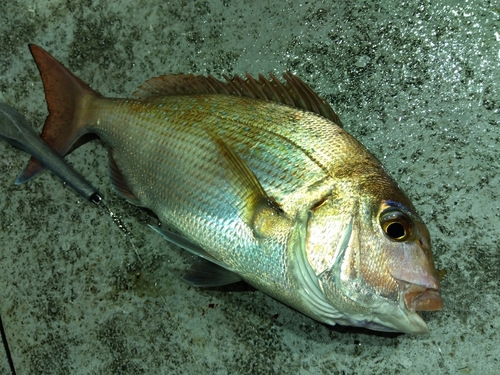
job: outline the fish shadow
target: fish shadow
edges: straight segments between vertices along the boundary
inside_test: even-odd
[[[333,326],[321,323],[328,331],[339,333],[343,335],[351,334],[355,334],[364,335],[375,337],[389,338],[392,339],[397,338],[406,334],[399,332],[390,332],[376,331],[365,328],[359,327],[337,325]]]

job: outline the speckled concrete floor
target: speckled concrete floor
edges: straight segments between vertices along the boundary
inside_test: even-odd
[[[499,217],[500,71],[500,4],[496,1],[407,1],[403,2],[323,1],[151,1],[126,2],[13,0],[0,2],[0,99],[18,108],[40,130],[46,114],[41,81],[26,44],[39,43],[103,95],[127,96],[149,77],[175,72],[224,74],[294,71],[333,104],[346,128],[378,156],[413,200],[431,231],[437,267],[448,271],[442,284],[445,309],[441,312],[424,314],[431,331],[423,336],[377,334],[353,329],[326,327],[244,285],[214,290],[196,290],[180,281],[193,257],[169,245],[147,228],[148,214],[124,202],[112,192],[106,173],[107,157],[98,141],[83,147],[68,158],[72,165],[101,190],[112,210],[124,221],[133,235],[124,235],[106,213],[82,199],[48,172],[24,186],[12,185],[28,156],[0,142],[0,310],[18,374],[313,374],[408,373],[497,374],[500,367]],[[4,353],[0,349],[0,374],[10,374]]]

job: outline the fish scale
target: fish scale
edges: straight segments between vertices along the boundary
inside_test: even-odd
[[[325,173],[313,160],[316,154],[329,152],[317,145],[312,156],[300,151],[304,146],[298,143],[302,133],[308,130],[295,122],[291,124],[295,129],[296,142],[286,137],[290,130],[287,113],[278,116],[274,114],[273,122],[280,124],[275,129],[265,129],[257,116],[251,115],[255,110],[251,109],[245,113],[247,103],[243,103],[236,107],[233,101],[222,96],[206,99],[210,101],[216,100],[223,103],[218,103],[218,112],[214,112],[209,108],[204,107],[188,114],[179,106],[176,110],[167,112],[168,121],[159,120],[160,116],[153,117],[158,123],[152,122],[149,116],[144,119],[134,117],[136,110],[125,113],[121,108],[114,108],[115,100],[110,108],[95,108],[98,113],[106,113],[106,117],[98,119],[101,125],[91,127],[116,150],[116,159],[125,159],[118,150],[125,150],[132,158],[123,161],[124,167],[131,164],[133,160],[140,159],[145,161],[152,160],[159,165],[165,165],[172,177],[160,182],[162,187],[168,187],[168,191],[178,197],[176,192],[179,187],[170,184],[180,176],[189,173],[193,182],[203,186],[218,181],[215,185],[219,186],[222,179],[222,170],[215,147],[207,132],[209,130],[222,136],[228,134],[225,140],[241,157],[255,174],[267,192],[281,201],[286,201],[285,196],[301,187],[304,189],[325,177]],[[163,105],[158,109],[159,103],[147,108],[163,112],[172,102],[178,104],[177,98],[154,98]],[[232,111],[239,112],[238,121],[221,114],[228,105],[233,106]],[[133,141],[127,144],[127,140],[133,140],[139,134],[145,138],[140,149],[134,149]],[[307,120],[315,116],[295,110]],[[123,173],[133,180],[135,173],[131,170]],[[190,124],[202,121],[204,125],[193,128]],[[120,125],[125,122],[132,124],[125,129]],[[244,119],[251,117],[254,121],[253,125]],[[193,186],[193,193],[200,187]],[[107,124],[118,124],[115,128]],[[164,139],[159,145],[157,139]],[[161,197],[168,200],[168,194]],[[151,170],[155,169],[155,165],[151,165]],[[186,194],[185,188],[181,194]],[[215,197],[218,201],[222,197]],[[139,105],[140,101],[133,106]]]

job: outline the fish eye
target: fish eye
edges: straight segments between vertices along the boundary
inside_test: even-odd
[[[395,208],[390,208],[382,212],[380,216],[380,222],[382,229],[386,235],[388,237],[392,240],[397,241],[406,241],[411,237],[413,232],[412,227],[412,222],[408,215],[400,210]]]

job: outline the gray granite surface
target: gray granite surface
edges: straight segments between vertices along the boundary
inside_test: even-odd
[[[194,257],[169,245],[145,225],[154,221],[148,213],[127,203],[113,192],[107,175],[107,153],[100,142],[87,144],[68,157],[69,162],[103,193],[111,210],[124,222],[131,234],[124,234],[104,211],[85,201],[49,172],[22,186],[12,184],[27,160],[27,155],[0,141],[0,310],[18,374],[498,374],[500,366],[500,245],[499,155],[500,135],[500,3],[496,1],[251,1],[173,1],[12,0],[0,2],[0,99],[19,109],[39,131],[47,115],[41,82],[27,43],[40,44],[100,93],[124,98],[150,77],[168,73],[227,74],[295,72],[332,103],[346,127],[382,161],[411,198],[431,230],[437,267],[447,271],[441,286],[445,310],[424,315],[431,332],[422,336],[378,334],[356,329],[324,326],[244,285],[212,290],[191,288],[180,279]],[[0,346],[0,374],[11,374],[5,356]]]

